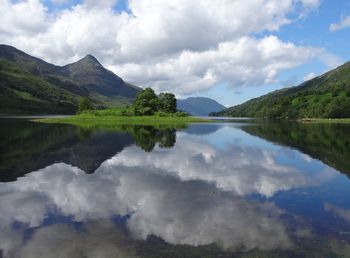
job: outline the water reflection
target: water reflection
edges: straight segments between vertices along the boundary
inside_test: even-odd
[[[241,127],[243,130],[249,133],[266,139],[273,142],[296,148],[312,157],[316,158],[342,172],[350,174],[350,125],[346,124],[325,124],[278,122],[265,122],[252,126]]]
[[[187,136],[178,137],[178,142],[171,151],[164,151],[157,147],[152,153],[147,154],[136,147],[130,147],[125,149],[118,155],[105,163],[111,166],[136,167],[148,168],[150,170],[158,169],[163,171],[163,173],[175,175],[181,178],[181,180],[202,180],[207,182],[214,183],[216,187],[226,191],[232,191],[239,195],[245,195],[255,193],[270,197],[278,191],[317,183],[313,177],[312,180],[307,176],[294,167],[278,164],[276,160],[277,153],[252,147],[246,146],[229,145],[227,149],[221,150],[216,148],[202,141],[193,139]],[[322,176],[322,173],[316,176]]]
[[[331,212],[343,219],[350,222],[350,209],[347,209],[341,208],[329,203],[326,203],[324,206],[324,208],[326,211]]]
[[[9,252],[4,251],[3,256],[29,258],[36,258],[40,257],[51,258],[65,257],[74,258],[94,258],[98,257],[115,258],[124,258],[138,257],[135,253],[134,246],[125,238],[124,234],[115,227],[111,221],[106,220],[104,221],[93,221],[85,223],[83,232],[78,231],[67,224],[60,224],[50,225],[36,230],[31,239],[24,244],[19,244],[16,249]]]
[[[129,126],[129,128],[125,128],[125,130],[129,131],[133,136],[136,145],[146,152],[151,152],[157,144],[161,148],[169,148],[173,147],[176,141],[176,128],[159,128],[152,126],[139,126]]]
[[[42,167],[12,182],[0,183],[0,248],[4,257],[205,257],[244,257],[248,255],[263,257],[305,257],[310,254],[316,257],[345,257],[349,254],[350,210],[350,181],[334,169],[311,157],[324,157],[317,153],[303,152],[270,143],[251,134],[262,136],[267,130],[267,125],[247,125],[242,127],[234,124],[195,125],[179,130],[167,127],[121,126],[109,131],[80,129],[76,127],[64,126],[37,128],[30,123],[25,126],[35,127],[1,144],[10,151],[7,157],[12,157],[17,168],[30,168],[23,155],[15,155],[20,142],[29,147],[34,131],[47,131],[46,135],[61,135],[54,130],[63,132],[62,142],[51,141],[46,147],[29,157],[31,164]],[[303,128],[292,134],[273,124],[271,130],[276,131],[280,130],[292,136],[285,136],[293,139]],[[309,140],[306,149],[318,150]],[[324,130],[320,130],[319,137],[323,137]],[[345,149],[333,147],[336,152]],[[318,131],[310,127],[313,135]],[[303,136],[310,134],[309,128]],[[288,146],[294,146],[291,139]],[[280,134],[275,133],[276,140]]]
[[[242,198],[232,193],[222,191],[213,185],[201,180],[182,181],[180,177],[168,174],[164,174],[162,170],[136,167],[128,168],[107,163],[102,165],[94,175],[88,175],[78,169],[65,164],[59,163],[21,178],[17,181],[2,186],[0,202],[2,213],[0,220],[1,227],[6,234],[1,238],[9,240],[9,231],[14,235],[13,243],[6,243],[7,248],[0,243],[2,249],[8,252],[19,246],[23,232],[17,229],[13,231],[13,223],[20,225],[23,230],[40,227],[51,212],[67,217],[76,222],[95,221],[111,218],[115,215],[124,216],[129,215],[127,222],[127,229],[134,239],[141,239],[146,240],[149,235],[155,235],[172,244],[204,245],[215,243],[226,249],[233,249],[244,246],[248,250],[257,247],[261,249],[288,248],[291,244],[285,227],[279,219],[283,211],[271,203],[267,202],[262,203]],[[12,207],[5,209],[10,202]]]
[[[134,143],[145,151],[151,151],[157,143],[160,147],[168,148],[172,147],[176,141],[176,128],[161,128],[149,126],[120,126],[108,131],[84,129],[73,126],[65,125],[39,124],[24,120],[12,119],[0,119],[0,181],[15,181],[17,177],[38,169],[43,168],[55,162],[64,162],[83,169],[87,173],[92,173],[106,160],[121,151],[126,147]]]

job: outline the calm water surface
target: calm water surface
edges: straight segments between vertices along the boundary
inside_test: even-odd
[[[346,125],[327,125],[241,121],[233,123],[193,124],[180,128],[159,128],[147,126],[124,126],[102,129],[84,129],[67,125],[50,125],[34,123],[23,119],[10,119],[0,118],[0,257],[204,257],[350,257],[350,127]]]

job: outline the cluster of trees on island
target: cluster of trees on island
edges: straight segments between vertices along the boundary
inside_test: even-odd
[[[123,108],[113,109],[100,110],[96,110],[91,102],[88,98],[82,98],[79,103],[78,113],[90,113],[98,115],[137,116],[150,116],[154,115],[161,116],[188,116],[187,112],[182,112],[177,110],[177,104],[176,99],[174,94],[170,93],[161,93],[158,95],[150,88],[146,88],[138,93],[132,105]]]
[[[174,94],[170,93],[160,93],[158,97],[151,88],[146,88],[137,95],[132,107],[135,115],[152,115],[157,112],[172,113],[176,113],[177,111],[176,99]]]

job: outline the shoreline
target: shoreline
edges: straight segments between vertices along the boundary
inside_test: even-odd
[[[303,123],[322,123],[339,124],[350,124],[350,118],[304,118],[296,120]]]
[[[81,115],[75,115],[67,117],[61,118],[51,118],[37,119],[31,120],[36,122],[45,123],[69,124],[84,127],[101,127],[105,126],[110,127],[114,125],[172,125],[179,125],[191,123],[202,123],[215,122],[212,120],[199,118],[191,116],[185,117],[175,117],[167,116],[163,117],[159,116],[98,116],[86,114]]]
[[[341,124],[350,124],[350,118],[299,118],[295,120],[281,119],[271,119],[251,117],[252,118],[230,117],[214,117],[216,116],[203,117],[189,116],[185,117],[163,116],[127,116],[99,115],[86,114],[74,115],[61,115],[53,114],[55,115],[46,114],[42,115],[34,114],[0,114],[0,118],[27,118],[33,121],[43,123],[75,124],[76,125],[88,124],[96,122],[110,125],[112,124],[141,125],[164,124],[192,123],[196,122],[203,123],[214,122],[212,123],[223,122],[228,122],[231,120],[237,120],[241,121],[250,120],[267,120],[294,121],[302,123],[318,123]]]
[[[253,117],[249,118],[245,117],[221,117],[223,118],[227,118],[227,120],[231,120],[238,119],[243,120],[241,121],[252,119],[250,120],[271,121],[288,121],[292,122],[311,123],[323,123],[338,124],[343,123],[341,124],[346,124],[350,123],[350,118],[299,118],[295,119],[277,118],[267,118]],[[215,116],[212,117],[215,118]]]

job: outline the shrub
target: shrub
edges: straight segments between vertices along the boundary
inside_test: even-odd
[[[166,117],[169,115],[163,112],[159,111],[154,114],[157,116],[162,117]]]
[[[179,111],[174,114],[176,117],[187,117],[190,115],[186,112],[183,112]]]
[[[134,116],[135,114],[133,110],[129,108],[126,108],[122,110],[121,113],[122,116]]]
[[[145,107],[140,110],[141,111],[141,115],[146,116],[150,116],[154,114],[154,112],[152,108],[150,107]]]
[[[91,102],[88,98],[84,97],[79,100],[78,109],[78,113],[81,113],[88,110],[92,110],[93,108],[93,106]]]

